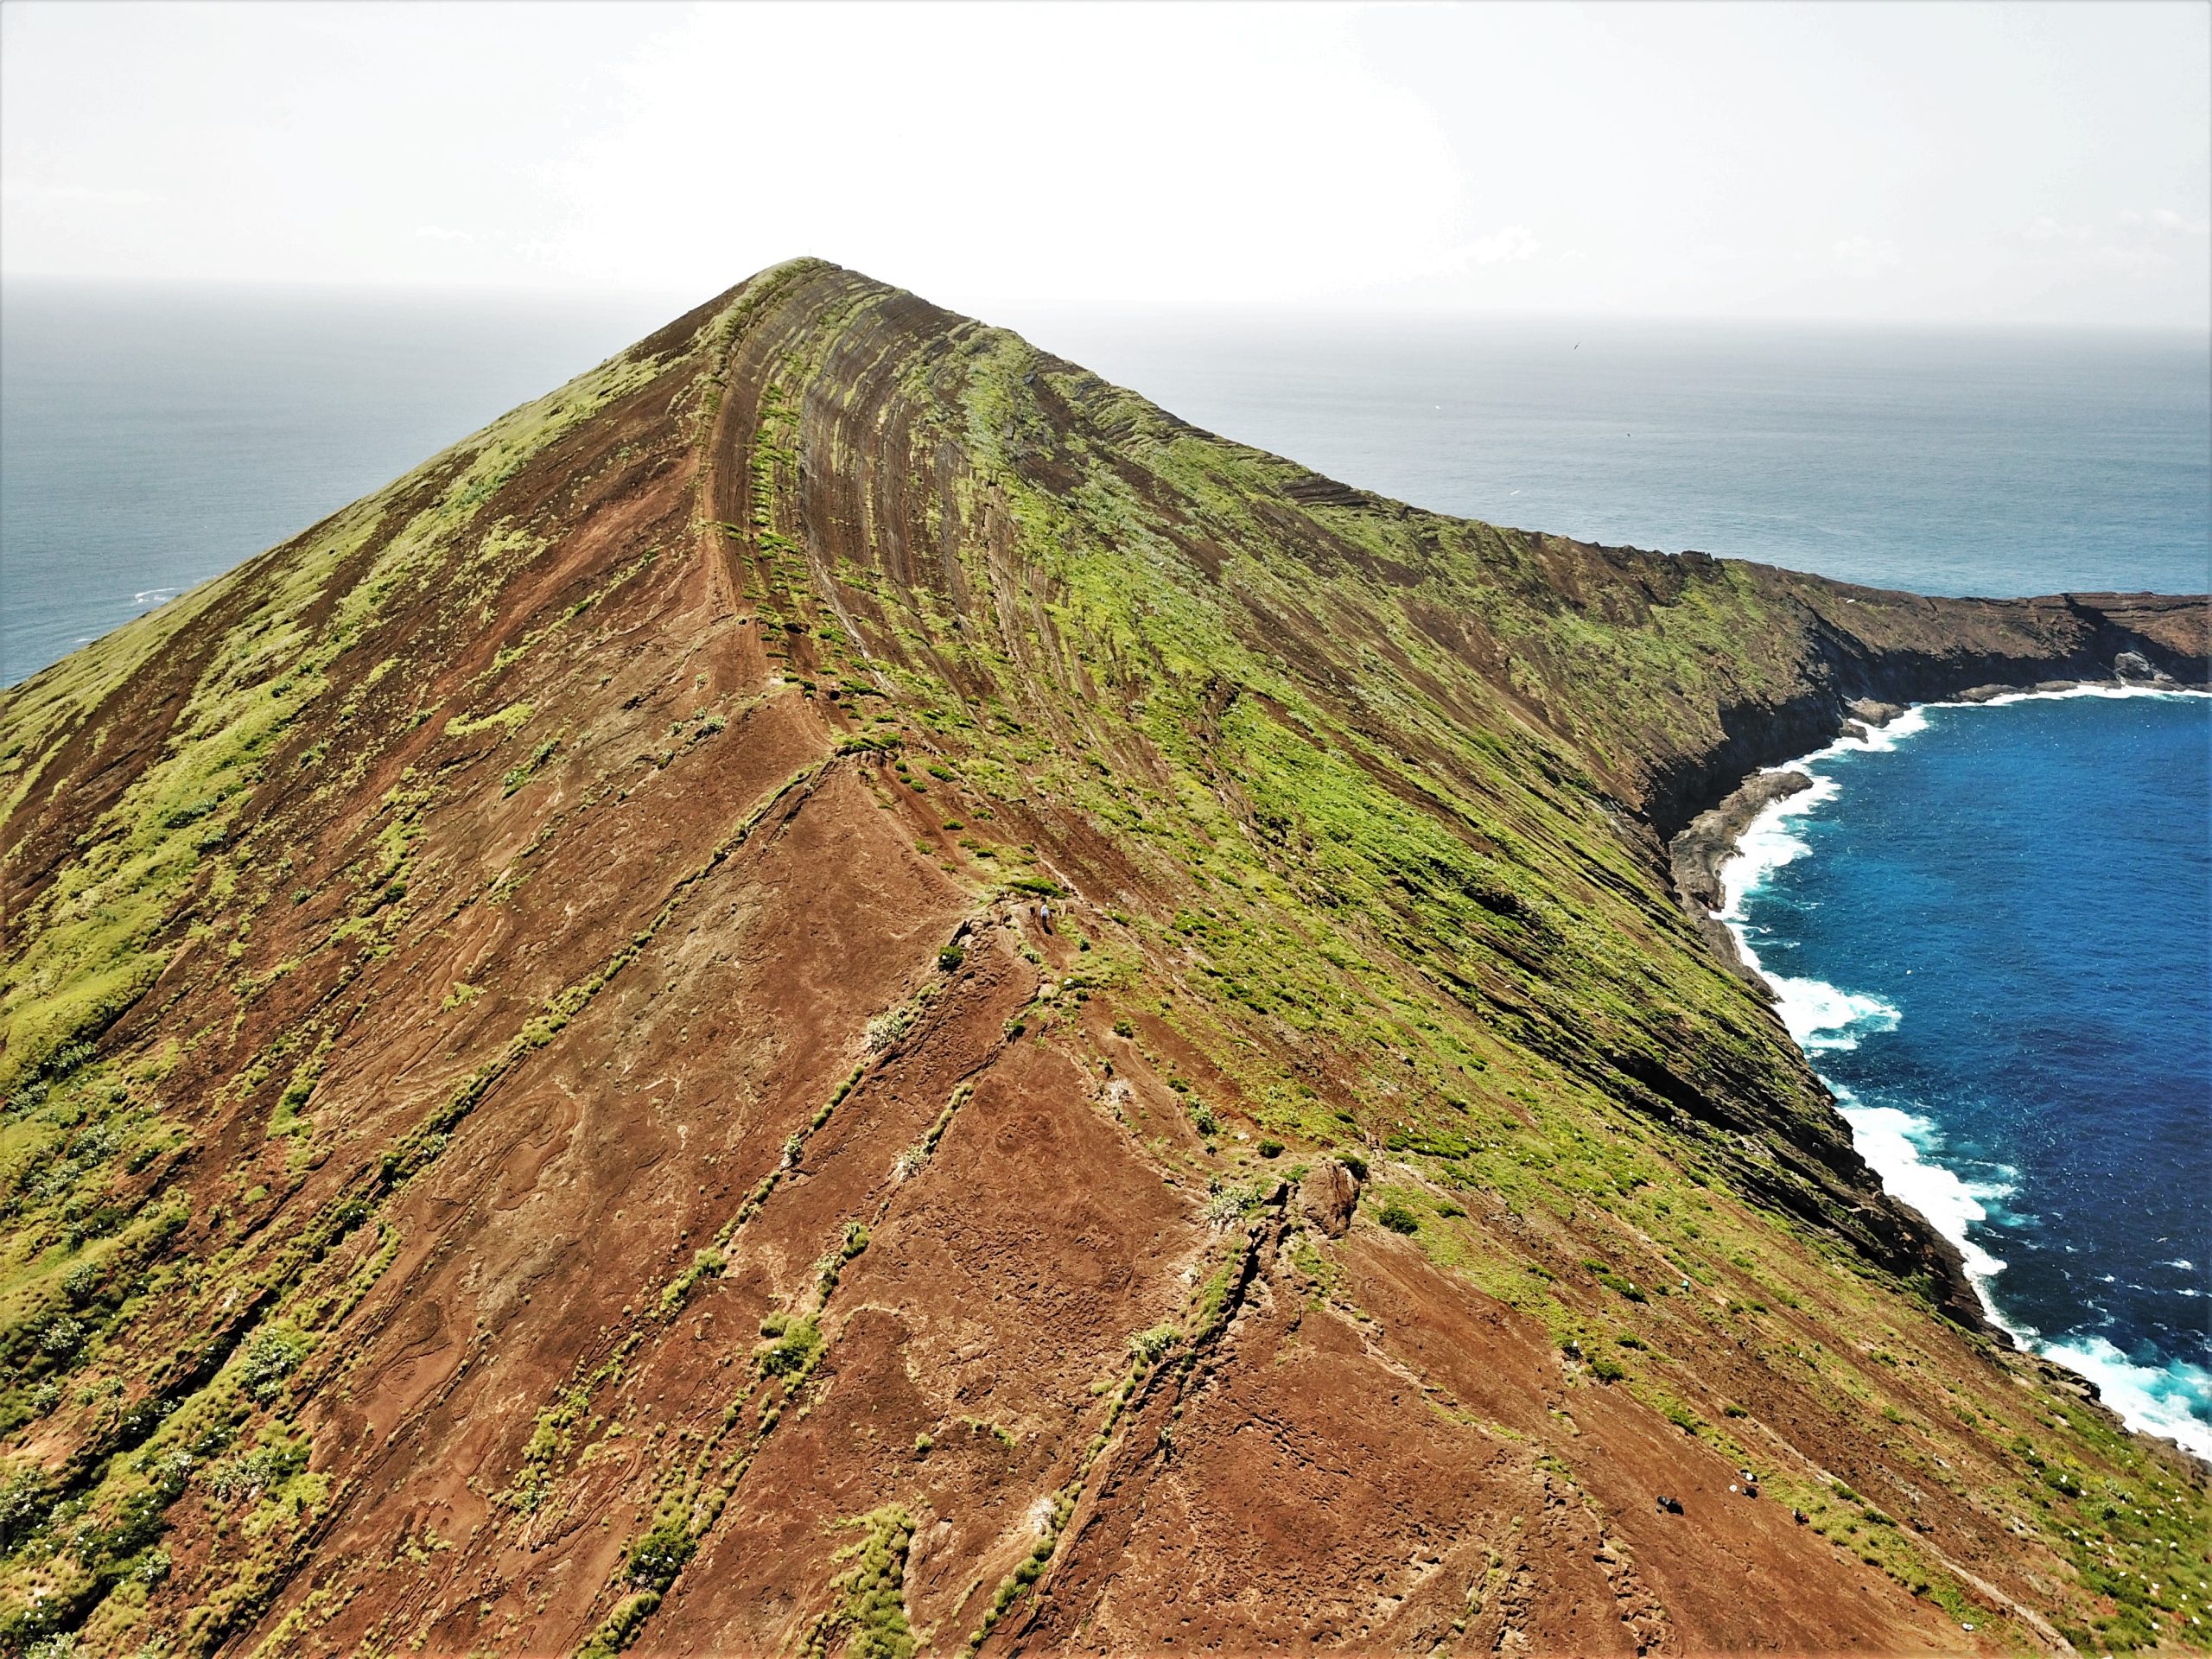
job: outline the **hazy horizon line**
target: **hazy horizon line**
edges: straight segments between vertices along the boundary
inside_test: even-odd
[[[1092,316],[1326,319],[1346,322],[1469,323],[1504,322],[1709,326],[1753,330],[1770,327],[1821,327],[1863,332],[1948,330],[2016,334],[2180,336],[2212,344],[2212,315],[2198,323],[1976,317],[1961,315],[1871,316],[1861,314],[1753,313],[1685,310],[1602,311],[1506,307],[1485,308],[1316,301],[1188,299],[1069,299],[1041,295],[985,296],[980,300],[947,302],[915,289],[905,289],[944,308],[989,323],[993,309],[1028,314]],[[476,282],[359,281],[288,277],[151,276],[0,270],[0,286],[143,292],[263,293],[404,301],[465,298],[521,300],[555,304],[618,303],[671,306],[671,321],[759,274],[750,271],[703,296],[671,287]],[[865,271],[861,274],[903,289],[904,285]]]

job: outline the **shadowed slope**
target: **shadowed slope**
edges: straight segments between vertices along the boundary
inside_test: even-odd
[[[1833,733],[1846,701],[2108,671],[2118,652],[2202,679],[2202,607],[2152,598],[1934,601],[1726,562],[1594,548],[1419,513],[1207,435],[1019,340],[831,266],[775,268],[275,551],[56,665],[0,700],[6,1197],[0,1642],[72,1630],[90,1649],[835,1651],[1000,1647],[1937,1648],[2143,1636],[2180,1584],[2114,1576],[2113,1535],[2144,1560],[2202,1521],[2201,1470],[2123,1433],[2066,1378],[1932,1315],[1972,1303],[1939,1240],[1878,1191],[1767,1004],[1713,954],[1671,890],[1664,840],[1745,774]]]

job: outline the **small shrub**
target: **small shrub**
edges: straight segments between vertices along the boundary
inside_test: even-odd
[[[1389,1230],[1402,1235],[1412,1235],[1419,1230],[1420,1223],[1416,1215],[1402,1202],[1393,1199],[1381,1206],[1376,1217],[1381,1225]]]
[[[871,1019],[866,1027],[866,1041],[868,1052],[878,1053],[890,1047],[905,1035],[914,1021],[915,1015],[912,1008],[902,1007],[891,1009]]]
[[[939,969],[948,973],[957,970],[964,963],[965,951],[959,944],[949,944],[941,949],[938,954],[937,960]]]
[[[234,1503],[253,1500],[306,1468],[308,1451],[305,1441],[277,1440],[264,1441],[251,1450],[213,1464],[203,1477],[207,1489],[219,1502]]]
[[[690,1557],[696,1545],[680,1519],[672,1517],[660,1521],[632,1547],[627,1566],[632,1583],[639,1587],[665,1592]]]
[[[1173,1345],[1180,1335],[1176,1326],[1165,1323],[1131,1336],[1128,1347],[1134,1357],[1148,1366],[1156,1363]]]
[[[817,1323],[810,1318],[790,1322],[772,1344],[760,1353],[760,1364],[763,1376],[788,1376],[802,1375],[811,1367],[823,1343]]]
[[[1592,1374],[1606,1384],[1624,1380],[1627,1375],[1625,1369],[1610,1357],[1601,1354],[1591,1357],[1588,1362],[1588,1368]]]
[[[1211,1195],[1202,1210],[1202,1215],[1211,1227],[1217,1230],[1225,1230],[1242,1219],[1248,1204],[1247,1196],[1238,1190],[1225,1190]]]
[[[1284,1143],[1270,1135],[1261,1139],[1257,1144],[1257,1150],[1262,1158],[1271,1159],[1278,1157],[1284,1149]]]

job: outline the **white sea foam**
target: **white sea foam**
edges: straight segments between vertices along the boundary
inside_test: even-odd
[[[1899,742],[1928,728],[1927,706],[1915,704],[1881,726],[1868,728],[1866,737],[1842,736],[1811,759],[1816,759],[1852,753],[1888,753],[1893,751]]]
[[[1968,1230],[2013,1190],[2009,1182],[1971,1180],[1936,1160],[1942,1139],[1933,1120],[1889,1105],[1867,1106],[1830,1082],[1858,1150],[1890,1193],[1914,1207],[1960,1251],[1965,1270],[1991,1320],[2024,1346],[2092,1380],[2104,1402],[2137,1431],[2171,1439],[2201,1458],[2212,1459],[2212,1372],[2179,1359],[2160,1366],[2138,1363],[2105,1338],[2090,1334],[2051,1340],[2004,1317],[1989,1287],[2005,1263],[1973,1239]],[[1812,847],[1789,827],[1840,792],[1837,780],[1811,769],[1819,762],[1852,753],[1885,753],[1929,727],[1929,708],[1990,708],[2041,699],[2200,696],[2187,688],[2085,685],[2056,691],[2008,693],[1982,703],[1916,705],[1862,738],[1847,737],[1782,768],[1810,775],[1814,786],[1770,804],[1755,816],[1718,872],[1723,903],[1714,916],[1727,925],[1745,961],[1775,992],[1778,1013],[1796,1042],[1809,1054],[1855,1047],[1860,1037],[1896,1028],[1902,1010],[1879,997],[1770,972],[1760,963],[1745,925],[1744,904],[1776,870],[1811,853]],[[2186,1260],[2164,1264],[2189,1269]]]
[[[2031,1332],[2025,1336],[2026,1345],[2095,1382],[2103,1402],[2119,1414],[2132,1428],[2172,1440],[2200,1457],[2212,1462],[2212,1425],[2204,1416],[2212,1414],[2212,1371],[2178,1359],[2161,1367],[2138,1363],[2107,1338],[2094,1335],[2045,1342]]]
[[[1794,1039],[1808,1053],[1854,1049],[1862,1036],[1895,1030],[1902,1016],[1898,1007],[1877,996],[1847,992],[1820,980],[1770,974],[1764,976],[1777,996],[1778,1012]]]
[[[1756,815],[1738,837],[1735,852],[1723,862],[1718,873],[1725,905],[1715,915],[1729,927],[1745,962],[1763,977],[1777,996],[1777,1010],[1795,1040],[1809,1052],[1852,1049],[1864,1034],[1895,1029],[1902,1011],[1880,997],[1847,991],[1819,980],[1789,976],[1766,969],[1761,962],[1745,921],[1745,900],[1761,889],[1773,872],[1810,854],[1812,847],[1789,828],[1840,792],[1836,779],[1809,773],[1812,786],[1769,804]],[[1891,724],[1900,724],[1914,716],[1910,713]]]
[[[2212,1371],[2178,1359],[2162,1365],[2138,1363],[2105,1337],[2094,1334],[2046,1340],[2036,1329],[2007,1319],[1991,1294],[1991,1282],[2005,1264],[1970,1237],[1969,1227],[1987,1218],[1990,1202],[2010,1195],[2009,1182],[1971,1180],[1933,1160],[1942,1146],[1941,1133],[1929,1119],[1891,1107],[1863,1105],[1846,1090],[1830,1083],[1860,1154],[1881,1179],[1885,1190],[1919,1211],[1939,1232],[1960,1249],[1967,1274],[1990,1318],[2020,1344],[2093,1381],[2103,1402],[2137,1431],[2171,1439],[2202,1459],[2212,1459]],[[2115,1275],[2105,1274],[2101,1282],[2117,1282]]]
[[[1967,1274],[1987,1301],[1986,1284],[2006,1265],[1971,1238],[1968,1226],[1988,1217],[1986,1201],[2006,1197],[2013,1189],[2008,1182],[1969,1180],[1930,1159],[1942,1144],[1940,1131],[1931,1120],[1891,1106],[1865,1106],[1847,1090],[1830,1082],[1840,1113],[1853,1130],[1854,1145],[1890,1193],[1915,1207],[1942,1236],[1960,1249]]]
[[[1738,835],[1734,850],[1716,872],[1725,901],[1718,916],[1741,934],[1733,925],[1741,919],[1743,900],[1761,888],[1772,872],[1811,853],[1811,846],[1789,830],[1789,822],[1805,816],[1838,794],[1840,785],[1833,779],[1806,773],[1813,779],[1811,787],[1766,804]],[[1775,771],[1806,772],[1805,762]]]
[[[2181,686],[2163,687],[2137,684],[2088,683],[2054,691],[2019,691],[2005,693],[1980,703],[1932,705],[1942,707],[1990,707],[2008,706],[2028,701],[2093,697],[2115,699],[2145,696],[2174,697],[2207,695],[2197,688]]]

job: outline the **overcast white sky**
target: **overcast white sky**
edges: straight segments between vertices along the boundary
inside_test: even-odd
[[[766,264],[804,251],[830,257],[963,309],[1140,301],[1572,314],[2208,325],[2211,319],[2212,8],[2203,3],[1485,6],[123,4],[11,0],[0,9],[0,261],[6,274],[620,289],[701,299]]]

